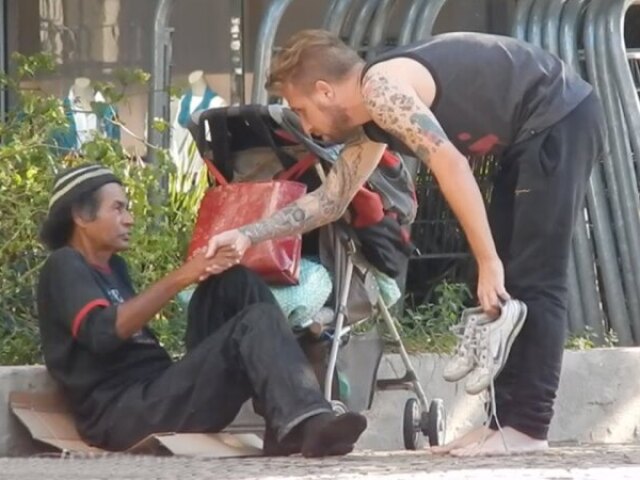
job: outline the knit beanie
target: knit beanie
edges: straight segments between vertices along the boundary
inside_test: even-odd
[[[49,203],[49,214],[64,206],[70,206],[76,199],[85,194],[96,190],[108,183],[123,184],[114,174],[111,170],[103,166],[94,164],[90,164],[67,169],[59,173],[56,177],[51,197]]]

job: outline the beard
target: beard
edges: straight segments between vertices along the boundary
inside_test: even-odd
[[[357,126],[354,126],[347,112],[346,107],[335,105],[321,108],[323,112],[329,120],[330,124],[329,131],[323,134],[323,140],[333,143],[344,143],[352,137],[357,131]]]

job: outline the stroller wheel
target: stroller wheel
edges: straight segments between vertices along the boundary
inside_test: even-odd
[[[347,406],[342,402],[337,400],[331,400],[331,405],[333,412],[337,414],[337,415],[341,415],[347,413],[349,410]]]
[[[421,444],[422,432],[421,428],[423,413],[420,404],[417,399],[411,398],[405,403],[403,421],[403,433],[404,445],[407,450],[417,450]]]
[[[422,433],[428,437],[430,446],[439,446],[443,445],[445,441],[446,423],[446,414],[443,401],[442,399],[435,399],[431,401],[428,414],[422,425]]]

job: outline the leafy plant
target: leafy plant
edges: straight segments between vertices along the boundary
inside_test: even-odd
[[[600,347],[608,347],[608,348],[617,346],[619,341],[616,333],[612,330],[606,331],[602,340],[593,330],[593,329],[587,326],[582,334],[578,334],[570,335],[565,344],[565,348],[572,350],[588,350]]]
[[[38,240],[39,226],[46,215],[50,190],[56,173],[66,167],[89,162],[102,163],[112,168],[125,184],[136,223],[132,237],[132,249],[125,253],[135,285],[144,288],[181,264],[195,219],[196,210],[207,184],[204,173],[195,183],[192,178],[186,179],[177,173],[166,151],[157,150],[158,163],[146,166],[129,158],[120,144],[107,138],[99,137],[85,144],[80,152],[62,152],[54,147],[52,139],[55,132],[68,127],[61,100],[36,89],[22,89],[23,82],[51,70],[54,64],[50,57],[43,55],[28,57],[16,54],[12,57],[16,65],[14,76],[0,75],[0,83],[16,98],[16,107],[0,125],[0,158],[3,166],[0,170],[0,203],[2,210],[0,217],[0,364],[27,364],[41,362],[35,301],[38,273],[48,254]],[[152,324],[162,343],[175,355],[181,354],[184,312],[178,303],[174,302],[165,309]],[[123,99],[128,86],[148,80],[148,76],[139,70],[129,73],[119,72],[120,85],[99,84],[107,102]]]
[[[409,305],[399,322],[405,344],[410,351],[424,351],[444,354],[452,352],[456,344],[457,338],[451,331],[451,327],[459,323],[461,313],[467,303],[471,298],[471,294],[467,286],[461,283],[451,283],[443,282],[435,287],[431,302],[418,305]]]

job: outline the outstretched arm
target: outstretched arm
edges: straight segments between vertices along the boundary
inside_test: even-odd
[[[47,301],[48,318],[61,322],[71,337],[92,352],[102,354],[113,351],[121,346],[123,342],[147,325],[160,310],[182,289],[195,282],[203,275],[217,274],[236,264],[239,260],[238,254],[231,249],[221,249],[212,259],[206,260],[202,253],[167,275],[140,293],[119,304],[113,301],[88,268],[86,259],[72,249],[65,249],[54,252],[45,265],[39,279],[38,302],[42,300],[41,296],[44,291],[51,302]]]
[[[385,145],[376,143],[367,139],[363,132],[360,132],[346,144],[338,159],[327,176],[325,183],[319,188],[280,210],[270,217],[244,227],[214,236],[210,240],[207,255],[212,255],[220,246],[231,245],[243,254],[248,246],[269,239],[306,232],[339,219],[343,215],[349,204],[359,189],[366,181],[378,164],[384,151]]]
[[[370,142],[361,131],[356,137],[346,144],[337,161],[327,176],[326,182],[318,189],[279,211],[269,218],[238,229],[254,243],[276,237],[306,232],[336,220],[341,217],[358,190],[365,182],[376,167],[384,150],[384,145]]]
[[[181,266],[150,286],[139,294],[118,306],[115,326],[118,336],[123,339],[127,339],[145,325],[170,302],[172,298],[185,288],[209,275],[220,273],[237,264],[240,259],[236,252],[231,249],[220,249],[212,259],[206,259],[202,252],[196,255]]]
[[[504,286],[504,272],[493,241],[482,196],[467,160],[448,139],[433,113],[417,94],[413,86],[381,64],[373,67],[368,71],[363,80],[363,95],[368,110],[376,123],[410,147],[428,168],[432,170],[444,196],[462,225],[479,267],[478,297],[485,310],[495,312],[500,298],[509,298]]]

